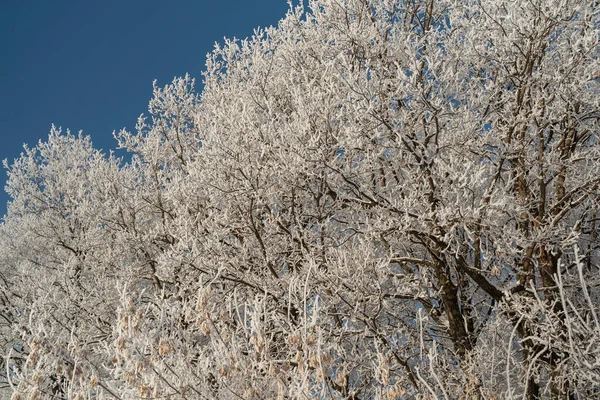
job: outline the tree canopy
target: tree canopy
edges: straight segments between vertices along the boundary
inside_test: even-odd
[[[16,399],[435,399],[593,398],[600,395],[600,294],[598,216],[600,205],[600,65],[599,61],[600,3],[587,0],[310,0],[308,9],[293,5],[278,26],[256,31],[252,39],[227,41],[208,56],[201,94],[187,75],[162,88],[155,85],[147,116],[140,117],[135,132],[117,133],[118,146],[132,154],[126,161],[96,150],[88,137],[52,128],[48,140],[29,148],[7,168],[11,201],[0,231],[0,339],[8,346],[2,380]]]

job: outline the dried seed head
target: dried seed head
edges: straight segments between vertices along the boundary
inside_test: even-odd
[[[201,330],[202,332],[205,336],[209,336],[211,332],[210,326],[209,325],[207,321],[204,321],[201,326]]]
[[[347,384],[348,377],[347,373],[340,373],[336,376],[335,381],[335,383],[340,386],[345,387]]]
[[[248,400],[253,398],[256,392],[255,388],[253,387],[249,387],[244,391],[243,396],[244,399]]]
[[[388,388],[386,392],[386,398],[390,400],[394,400],[401,397],[405,395],[405,390],[397,386],[393,386],[389,388]]]
[[[274,363],[270,363],[269,369],[267,374],[269,378],[275,378],[277,374],[277,370]]]
[[[30,392],[27,397],[27,400],[39,400],[41,399],[41,395],[39,390],[36,388],[34,388],[33,391]]]
[[[174,346],[172,342],[169,340],[165,338],[160,338],[158,348],[160,356],[161,355],[165,355],[170,353],[174,350]]]
[[[296,333],[293,334],[287,337],[286,342],[290,345],[298,345],[301,341],[300,334],[296,332]]]
[[[152,392],[151,388],[148,384],[144,383],[138,387],[138,393],[140,397],[144,398],[148,398],[150,397]]]
[[[303,355],[301,350],[298,350],[294,358],[294,361],[299,364],[301,364]]]

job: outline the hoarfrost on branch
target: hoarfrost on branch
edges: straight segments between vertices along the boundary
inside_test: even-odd
[[[0,336],[7,349],[0,385],[11,388],[13,399],[111,399],[158,398],[181,399],[407,399],[411,398],[484,399],[592,398],[600,395],[599,254],[598,222],[600,174],[599,5],[595,0],[501,0],[311,0],[308,10],[294,5],[277,27],[257,31],[251,39],[226,41],[208,56],[201,95],[188,75],[154,91],[147,116],[140,117],[136,133],[121,131],[115,138],[132,156],[127,162],[95,150],[89,138],[53,128],[47,141],[25,150],[8,168],[8,192],[13,197],[0,231]]]

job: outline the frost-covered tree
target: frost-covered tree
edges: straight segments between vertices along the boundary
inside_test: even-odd
[[[16,399],[110,399],[159,398],[182,399],[327,399],[473,399],[593,398],[600,395],[600,296],[598,215],[600,191],[600,4],[587,0],[416,0],[312,0],[308,10],[293,6],[277,27],[257,31],[251,39],[227,42],[209,55],[200,96],[187,76],[154,91],[147,117],[140,117],[136,132],[116,134],[119,146],[132,154],[127,163],[96,151],[88,138],[53,129],[47,141],[29,149],[8,168],[8,191],[13,199],[0,230],[0,327],[10,327],[2,337],[9,345],[4,376]]]

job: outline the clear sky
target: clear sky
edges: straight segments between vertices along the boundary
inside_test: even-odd
[[[133,130],[138,116],[146,111],[152,92],[152,82],[156,78],[160,87],[187,72],[200,83],[207,53],[211,51],[215,42],[222,42],[224,37],[244,38],[252,35],[255,28],[276,25],[289,9],[286,0],[111,0],[93,1],[71,0],[3,0],[0,4],[0,159],[14,160],[20,153],[24,143],[34,146],[40,139],[45,140],[52,124],[76,132],[80,130],[91,137],[95,147],[107,151],[116,147],[112,133],[123,128]],[[0,190],[0,216],[5,215],[8,196]],[[2,170],[0,184],[3,190],[6,180],[6,171]]]

